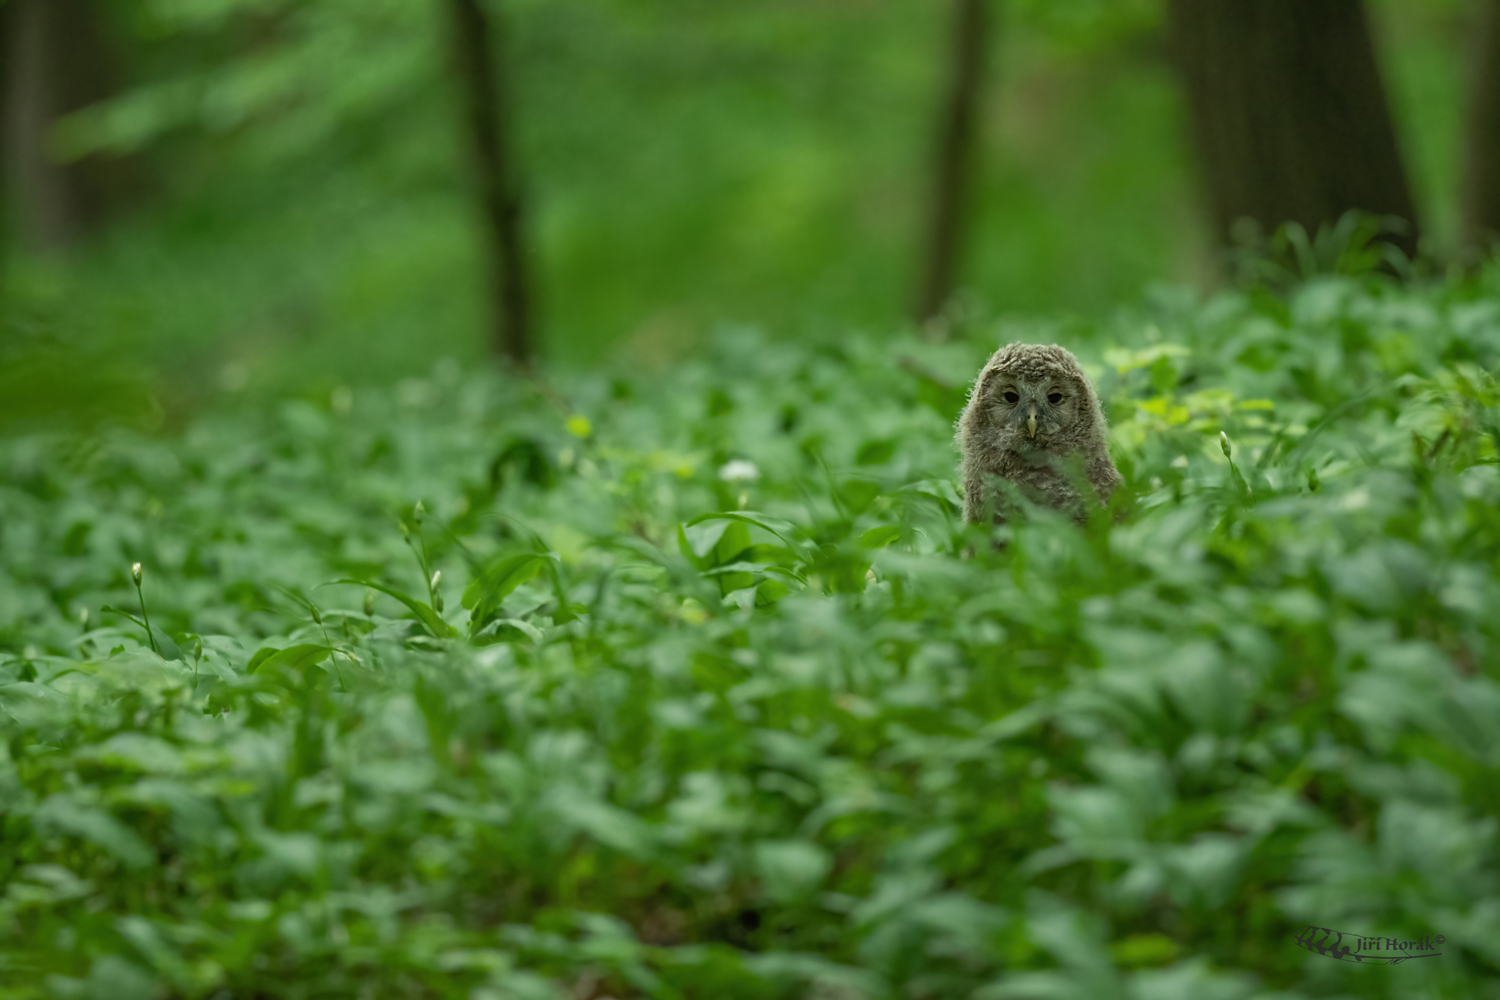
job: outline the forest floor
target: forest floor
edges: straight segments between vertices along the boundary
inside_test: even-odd
[[[567,380],[556,391],[448,364],[398,384],[197,417],[171,437],[121,431],[13,436],[0,449],[0,997],[453,996],[1249,998],[1253,996],[1480,997],[1500,988],[1500,408],[1500,309],[1491,278],[1408,290],[1376,279],[1316,278],[1285,298],[1224,294],[1205,304],[1165,300],[1087,330],[1038,322],[956,339],[772,344],[748,333],[723,336],[703,358],[656,379],[604,374]],[[958,516],[952,429],[968,383],[998,338],[1072,346],[1098,384],[1127,490],[1085,527],[1040,511],[1001,529],[1003,549]],[[1440,955],[1383,968],[1315,952],[1340,941],[1309,926],[1442,943]]]

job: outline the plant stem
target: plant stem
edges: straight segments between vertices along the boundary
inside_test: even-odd
[[[149,615],[143,593],[141,581],[136,578],[135,585],[137,590],[143,618],[149,644],[153,651],[160,656],[160,652],[149,620]]]

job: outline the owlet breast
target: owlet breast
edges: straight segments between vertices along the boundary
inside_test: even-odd
[[[1108,454],[1105,420],[1096,394],[1074,355],[1060,346],[1013,343],[999,349],[982,368],[958,424],[957,441],[961,453],[965,520],[977,523],[989,516],[1002,521],[1007,499],[995,480],[1010,481],[1021,495],[1039,505],[1065,510],[1082,520],[1091,501],[1106,502],[1122,480]],[[1092,485],[1095,498],[1079,495],[1081,479]]]

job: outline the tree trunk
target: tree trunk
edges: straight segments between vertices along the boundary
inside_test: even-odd
[[[1500,0],[1482,0],[1474,39],[1474,59],[1471,71],[1466,144],[1460,206],[1460,235],[1463,253],[1471,260],[1488,251],[1500,236]]]
[[[954,0],[947,59],[949,76],[935,132],[930,193],[921,278],[915,313],[920,322],[938,315],[954,292],[964,237],[970,181],[975,153],[976,124],[987,53],[991,0]]]
[[[13,35],[11,25],[16,4],[0,2],[0,343],[3,343],[5,312],[4,292],[6,287],[5,274],[14,237],[15,222],[14,215],[16,201],[12,176],[12,137],[10,123],[11,79],[14,60],[11,40]]]
[[[95,158],[68,164],[60,163],[51,151],[51,129],[60,117],[110,95],[117,77],[107,34],[90,0],[12,0],[0,8],[6,22],[3,45],[3,132],[4,162],[16,230],[21,240],[36,249],[51,251],[65,249],[127,195],[128,185],[120,161]]]
[[[462,96],[487,246],[486,282],[490,299],[493,348],[516,366],[528,367],[532,357],[531,316],[522,240],[522,207],[509,130],[510,122],[502,73],[496,55],[501,43],[481,0],[445,0],[450,12],[455,69]]]
[[[1168,0],[1171,46],[1185,81],[1192,129],[1199,153],[1212,221],[1221,238],[1228,239],[1237,220],[1248,217],[1269,232],[1283,222],[1296,221],[1313,234],[1351,209],[1403,219],[1408,229],[1385,238],[1411,256],[1416,250],[1416,216],[1376,60],[1362,0]]]
[[[58,8],[49,0],[15,0],[10,4],[5,57],[6,81],[5,134],[6,168],[19,237],[34,248],[51,251],[66,247],[82,228],[80,199],[69,183],[63,168],[48,154],[48,131],[58,115],[60,102],[57,87],[56,49]]]

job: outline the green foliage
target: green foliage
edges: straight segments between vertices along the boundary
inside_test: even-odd
[[[385,383],[427,366],[432,350],[467,361],[485,355],[482,244],[445,33],[445,2],[393,0],[99,0],[114,9],[132,73],[123,93],[62,120],[54,142],[67,156],[133,156],[154,194],[65,261],[10,253],[0,289],[0,352],[7,353],[12,314],[24,314],[75,355],[28,357],[25,379],[0,355],[0,421],[14,408],[35,420],[99,409],[149,420],[154,395],[172,418],[218,391],[331,389],[337,381]],[[500,20],[545,356],[586,365],[611,348],[658,369],[700,346],[722,322],[749,322],[792,334],[833,325],[893,329],[911,309],[937,102],[942,94],[948,11],[940,4],[707,4],[682,0],[505,0],[488,4]],[[1103,310],[1200,249],[1170,70],[1146,45],[1161,18],[1154,3],[1028,4],[998,20],[972,215],[973,254],[963,278],[981,308]]]
[[[966,383],[998,340],[1060,336],[1045,325],[991,330],[982,341],[859,340],[771,349],[751,332],[722,337],[703,361],[643,384],[624,372],[563,383],[568,408],[529,384],[442,366],[398,385],[196,419],[178,437],[31,435],[0,444],[0,996],[973,997],[1475,997],[1500,986],[1500,782],[1500,467],[1500,315],[1491,274],[1482,283],[1403,292],[1374,279],[1321,276],[1282,298],[1225,295],[1201,306],[1170,297],[1069,339],[1107,400],[1123,499],[1083,528],[1043,510],[990,533],[958,518],[950,429]],[[1308,922],[1354,932],[1445,936],[1444,957],[1370,969],[1297,949],[1292,932]],[[168,659],[131,618],[147,607]]]

